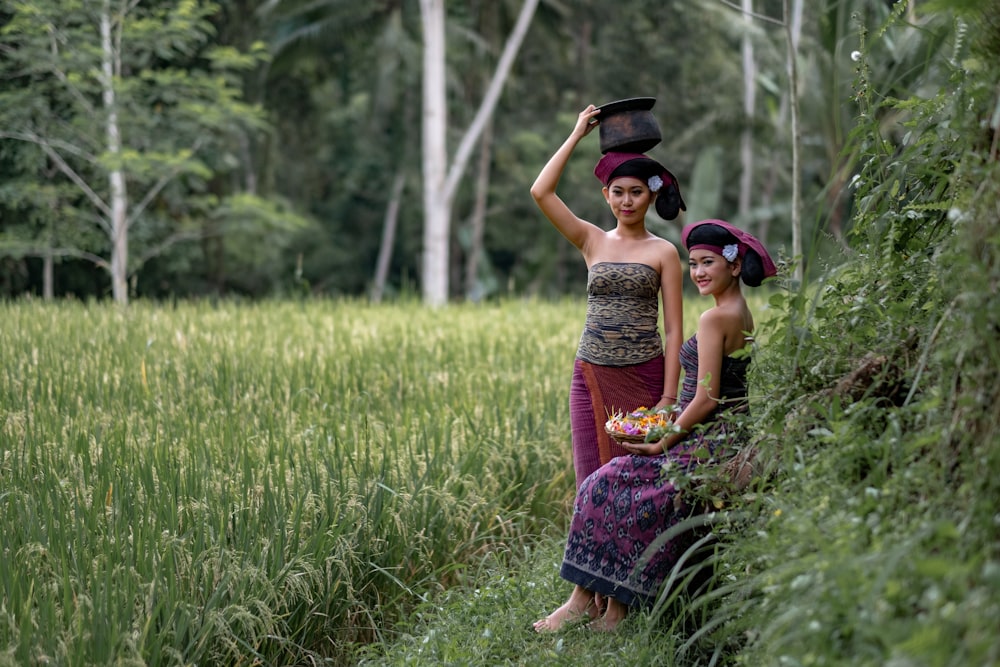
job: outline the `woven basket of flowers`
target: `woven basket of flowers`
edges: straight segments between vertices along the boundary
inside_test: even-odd
[[[641,407],[625,414],[620,412],[610,415],[605,424],[605,432],[613,439],[622,443],[635,443],[654,442],[662,438],[673,430],[672,413],[670,409],[664,408],[657,410]]]
[[[623,433],[610,428],[606,424],[605,429],[606,432],[611,438],[620,443],[642,443],[646,442],[646,433],[634,434]]]

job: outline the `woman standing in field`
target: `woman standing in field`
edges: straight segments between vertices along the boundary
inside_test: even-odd
[[[566,622],[579,619],[590,620],[588,627],[600,631],[614,630],[630,608],[652,603],[661,586],[696,537],[690,530],[668,540],[657,537],[703,509],[686,501],[670,479],[698,465],[730,458],[736,444],[720,417],[723,411],[746,411],[748,356],[739,354],[751,341],[755,323],[740,288],[740,280],[753,287],[777,271],[765,248],[756,238],[721,220],[705,220],[685,227],[681,238],[689,253],[689,273],[700,294],[713,296],[715,305],[700,316],[696,334],[683,343],[679,356],[685,374],[680,399],[682,411],[674,423],[674,432],[655,443],[623,443],[630,454],[612,460],[587,478],[579,487],[560,576],[576,585],[566,603],[533,625],[538,632],[558,631]],[[597,604],[600,598],[608,600],[603,616]],[[737,486],[747,483],[742,469],[737,477]]]
[[[609,232],[576,216],[556,193],[558,182],[576,145],[598,125],[600,110],[591,104],[580,113],[573,131],[540,172],[530,190],[534,200],[553,225],[581,252],[588,268],[588,309],[574,365],[570,397],[573,456],[577,487],[594,469],[627,451],[609,438],[602,427],[610,414],[631,411],[640,407],[664,407],[675,403],[680,371],[678,356],[682,335],[682,271],[678,252],[672,243],[649,232],[644,224],[647,211],[653,204],[661,217],[673,220],[684,206],[675,177],[660,164],[640,153],[607,152],[593,170],[603,186],[603,194],[618,224]],[[665,342],[658,332],[658,296],[662,298]]]

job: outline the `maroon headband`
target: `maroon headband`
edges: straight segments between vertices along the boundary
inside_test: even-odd
[[[701,249],[707,250],[719,255],[725,256],[725,248],[719,246],[708,244],[696,244],[689,247],[688,250],[691,251]],[[743,243],[737,243],[737,256],[741,257],[745,255],[746,247]],[[731,261],[733,260],[727,257],[727,260]]]

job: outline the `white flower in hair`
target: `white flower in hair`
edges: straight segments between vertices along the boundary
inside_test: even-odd
[[[659,191],[663,185],[663,181],[661,177],[657,175],[653,175],[647,181],[649,189],[654,193]]]
[[[730,262],[734,261],[738,254],[738,244],[730,244],[725,246],[722,251],[722,255],[726,260]]]

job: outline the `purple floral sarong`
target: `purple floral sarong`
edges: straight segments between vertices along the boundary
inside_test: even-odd
[[[589,590],[614,598],[630,606],[638,606],[652,602],[679,559],[700,537],[699,531],[687,530],[664,541],[657,538],[704,509],[688,503],[673,482],[703,460],[695,456],[723,455],[732,443],[724,422],[707,420],[705,428],[694,432],[664,454],[657,456],[624,455],[612,459],[587,477],[579,486],[561,572],[562,577]],[[729,409],[745,410],[747,358],[737,359],[726,357],[722,364],[721,395]],[[697,342],[693,336],[681,348],[681,363],[684,370],[684,380],[680,398],[682,407],[691,401],[697,387]]]

